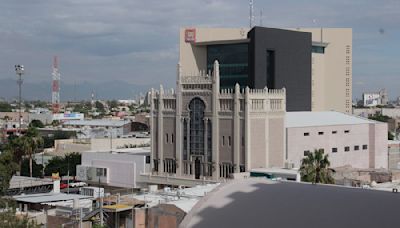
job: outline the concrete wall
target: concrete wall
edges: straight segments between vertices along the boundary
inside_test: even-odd
[[[247,153],[250,153],[251,159],[251,167],[248,167],[249,170],[253,168],[263,168],[268,167],[268,151],[266,151],[266,148],[268,148],[268,142],[269,140],[266,129],[268,129],[267,123],[267,119],[263,118],[258,118],[256,119],[251,119],[250,122],[250,127],[251,131],[250,136],[250,151]]]
[[[73,152],[82,152],[91,150],[92,151],[102,151],[110,149],[112,145],[112,149],[122,148],[133,145],[140,147],[142,145],[150,145],[150,138],[118,138],[112,139],[112,144],[110,139],[106,139],[102,138],[103,139],[91,139],[83,140],[75,139],[55,140],[55,153],[63,154]]]
[[[113,138],[112,141],[112,147],[113,149],[120,148],[124,148],[125,145],[134,145],[139,146],[144,144],[149,145],[150,145],[150,138]],[[106,138],[101,138],[103,139],[90,139],[91,144],[91,148],[90,149],[94,151],[109,149],[111,145],[111,140]]]
[[[399,170],[400,168],[400,142],[398,141],[389,141],[388,150],[389,161],[388,162],[389,169],[395,169]]]
[[[219,156],[220,162],[229,162],[234,163],[233,156],[234,137],[233,130],[233,120],[231,119],[220,119],[219,122]],[[229,138],[230,137],[231,142],[229,145]],[[225,142],[224,144],[223,142],[223,138]]]
[[[331,163],[331,167],[350,165],[355,168],[370,168],[370,156],[374,156],[377,150],[385,150],[381,147],[388,141],[382,139],[387,136],[387,132],[383,132],[384,130],[382,126],[378,126],[378,131],[372,132],[369,124],[360,124],[358,125],[347,125],[327,126],[309,127],[287,128],[287,144],[288,162],[294,163],[295,167],[300,167],[301,160],[304,156],[304,151],[308,150],[312,152],[316,149],[324,148],[325,154],[329,154],[329,159]],[[379,157],[378,167],[383,166],[384,159],[383,157]],[[346,152],[344,150],[346,146],[350,146],[350,151]],[[334,153],[332,152],[332,148],[337,148],[338,152]],[[362,148],[363,145],[368,145],[368,149],[364,150]],[[356,151],[354,146],[359,146],[359,150]],[[307,131],[310,136],[303,136]],[[337,133],[333,135],[332,131],[337,131]],[[344,133],[345,130],[349,130],[349,133]],[[318,132],[323,132],[323,135],[319,135]],[[377,155],[382,156],[381,151]],[[378,141],[383,141],[382,143]]]
[[[269,120],[269,124],[268,128],[269,134],[269,167],[284,167],[284,162],[285,140],[285,136],[284,119],[283,117],[277,118],[272,118]]]
[[[373,162],[371,162],[370,167],[373,168],[387,168],[388,166],[388,143],[387,136],[388,128],[386,123],[378,123],[374,124],[370,124],[370,130],[372,133],[372,128],[375,135],[370,134],[370,144],[374,146],[374,150],[371,158],[374,158]]]
[[[167,117],[163,119],[163,130],[164,128],[163,137],[163,141],[162,139],[164,156],[166,158],[175,158],[175,145],[176,139],[175,122],[175,118],[171,117]],[[166,139],[166,138],[166,134],[168,134],[168,143]],[[174,138],[173,143],[172,141],[172,133]]]

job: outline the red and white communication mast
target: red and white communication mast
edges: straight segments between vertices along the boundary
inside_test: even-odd
[[[53,113],[59,113],[60,109],[60,74],[58,68],[58,60],[57,56],[54,56],[53,63],[52,82],[52,109]]]

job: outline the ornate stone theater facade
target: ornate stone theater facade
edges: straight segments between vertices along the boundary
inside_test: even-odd
[[[178,63],[176,90],[164,90],[161,85],[159,91],[152,89],[149,95],[151,106],[151,166],[153,175],[171,176],[194,179],[216,180],[230,177],[232,173],[245,172],[253,168],[284,167],[284,157],[285,145],[284,120],[286,101],[285,89],[256,89],[242,88],[237,83],[234,89],[220,89],[219,63],[215,60],[212,72],[200,72],[193,74],[185,74]]]

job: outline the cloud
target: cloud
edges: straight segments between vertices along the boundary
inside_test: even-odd
[[[180,27],[187,26],[218,27],[248,27],[248,1],[238,0],[154,0],[150,1],[132,0],[66,0],[62,1],[44,0],[26,1],[4,0],[0,9],[0,75],[0,79],[14,77],[12,66],[17,63],[24,63],[32,76],[29,81],[51,80],[51,59],[53,55],[59,55],[62,76],[62,80],[69,82],[88,80],[105,81],[114,78],[132,83],[144,84],[148,83],[173,84],[178,56],[178,32]],[[373,80],[365,75],[380,74],[382,82],[400,70],[395,60],[399,52],[398,42],[400,23],[400,0],[357,0],[349,1],[345,0],[331,1],[326,0],[316,1],[297,0],[267,1],[255,0],[255,23],[260,23],[259,12],[263,9],[263,25],[271,27],[310,27],[314,26],[337,27],[353,27],[353,77],[362,79],[366,86],[372,85]],[[381,28],[385,30],[384,34],[378,33]]]

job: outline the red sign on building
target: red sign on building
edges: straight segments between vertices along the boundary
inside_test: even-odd
[[[192,28],[193,29],[185,29],[185,42],[190,43],[195,43],[196,41],[196,29]]]

